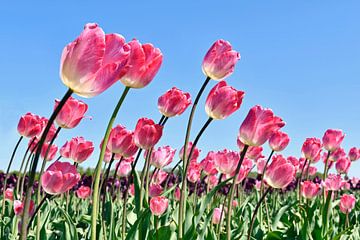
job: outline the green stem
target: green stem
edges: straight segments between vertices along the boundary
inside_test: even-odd
[[[299,203],[299,207],[301,203],[301,193],[300,189],[302,180],[303,173],[306,165],[307,165],[308,159],[305,159],[304,165],[302,167],[299,178],[297,185],[298,193]]]
[[[239,162],[235,172],[235,176],[233,178],[233,182],[231,187],[230,192],[228,199],[228,206],[226,224],[226,228],[227,240],[230,240],[231,238],[231,225],[232,207],[232,202],[234,195],[236,183],[236,180],[238,176],[242,163],[244,159],[249,146],[247,145],[245,145],[241,153],[240,161]]]
[[[20,192],[19,196],[21,200],[23,197],[23,192],[25,184],[25,181],[27,173],[28,166],[30,162],[31,162],[34,157],[34,156],[33,152],[31,152],[26,161],[23,173],[23,175],[20,187]]]
[[[122,221],[122,235],[121,235],[123,240],[125,240],[126,234],[126,223],[127,207],[126,209],[128,194],[128,190],[126,190],[125,193],[123,206]]]
[[[193,118],[198,102],[207,85],[211,79],[210,77],[207,77],[199,91],[196,97],[193,105],[191,109],[190,115],[188,120],[186,133],[184,142],[183,161],[183,170],[187,164],[186,154],[188,142],[189,140]],[[183,174],[182,179],[181,195],[180,200],[179,206],[178,223],[179,227],[178,232],[178,240],[182,240],[183,236],[183,229],[184,209],[185,211],[184,203],[186,196],[185,197],[186,189],[186,175]]]
[[[38,205],[31,218],[27,227],[28,231],[29,230],[34,219],[37,214],[40,210],[43,204],[45,203],[46,199],[50,199],[49,200],[55,196],[48,194],[46,194]],[[36,238],[39,239],[41,238]]]
[[[29,144],[25,153],[23,157],[18,175],[16,190],[16,194],[19,195],[20,185],[20,184],[22,177],[22,173],[24,165],[24,164],[26,161],[27,155],[30,149],[30,148],[35,140],[37,138],[33,137]],[[21,196],[18,196],[18,198],[19,200]]]
[[[106,150],[106,146],[108,142],[109,136],[114,122],[120,108],[126,96],[130,89],[129,87],[125,87],[125,88],[117,104],[109,121],[104,137],[98,162],[95,171],[94,187],[93,196],[93,205],[91,219],[91,238],[92,240],[96,240],[97,234],[96,234],[98,211],[99,205],[98,207],[99,193],[99,187],[101,168],[105,154]]]
[[[103,209],[101,209],[102,211],[103,221],[105,217],[104,205],[105,206],[107,192],[106,189],[107,181],[111,168],[112,165],[114,161],[115,154],[113,152],[111,158],[111,159],[109,164],[107,168],[104,176],[103,177],[102,185],[101,185],[103,196],[102,201],[102,205]],[[111,196],[110,199],[112,199]]]

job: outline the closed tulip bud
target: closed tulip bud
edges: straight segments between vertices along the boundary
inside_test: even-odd
[[[7,188],[5,191],[5,199],[11,201],[15,200],[14,199],[13,189],[11,188]]]
[[[14,212],[16,216],[22,216],[24,208],[24,202],[22,202],[19,200],[15,200],[14,203]],[[33,215],[35,209],[34,208],[35,206],[34,201],[30,200],[30,203],[29,212],[28,212],[30,216]]]
[[[151,164],[157,168],[161,169],[170,164],[173,160],[176,150],[171,148],[170,146],[163,146],[165,147],[160,147],[156,150],[153,151],[151,156],[150,163]]]
[[[171,117],[179,115],[181,115],[191,103],[191,98],[189,93],[186,93],[175,87],[173,87],[173,88],[167,91],[166,93],[159,97],[158,102],[158,108],[161,114],[167,117]]]
[[[31,113],[27,113],[21,117],[18,124],[17,129],[20,135],[26,137],[31,138],[35,136],[36,136],[42,132],[43,126],[39,116]]]
[[[339,159],[347,156],[346,155],[346,154],[343,148],[338,148],[338,149],[332,152],[331,153],[329,157],[329,161],[334,162],[335,162]],[[326,156],[324,153],[324,157]]]
[[[321,140],[317,138],[307,138],[303,144],[302,149],[302,153],[305,158],[311,161],[313,161],[317,158],[321,151],[322,143],[321,145]]]
[[[88,198],[91,194],[91,188],[87,186],[82,186],[76,191],[76,195],[79,197],[77,198],[84,199]]]
[[[122,177],[127,177],[131,172],[132,168],[131,163],[130,163],[126,161],[123,161],[119,162],[115,165],[120,164],[119,168],[118,166],[117,176]]]
[[[137,152],[138,148],[135,143],[134,138],[134,132],[132,131],[127,130],[124,126],[120,125],[118,125],[111,130],[108,142],[107,147],[112,153],[119,154],[124,157],[127,158],[132,156]]]
[[[200,179],[201,173],[201,169],[199,164],[195,162],[191,162],[189,165],[187,173],[187,178],[189,182],[195,183]]]
[[[146,150],[151,148],[161,139],[163,127],[159,124],[155,124],[153,120],[146,118],[140,118],[137,123],[134,134],[134,141],[135,143],[139,148],[146,149]]]
[[[354,147],[350,149],[348,155],[348,156],[351,161],[355,161],[359,159],[360,159],[360,149],[358,149],[355,147]]]
[[[351,165],[351,161],[346,157],[341,157],[341,158],[337,160],[335,165],[336,171],[340,174],[347,174]]]
[[[54,144],[50,146],[48,143],[44,143],[41,150],[41,156],[45,161],[49,161],[53,160],[56,155],[57,151],[58,151],[58,147],[55,145]]]
[[[235,65],[240,58],[240,54],[234,50],[232,50],[231,44],[227,41],[220,39],[215,42],[208,51],[205,56],[202,65],[202,69],[205,75],[215,80],[220,80],[232,74],[234,70]]]
[[[161,215],[167,210],[169,202],[167,198],[163,196],[158,196],[150,199],[150,209],[153,215],[154,214],[155,216],[159,216]]]
[[[199,150],[195,145],[195,147],[191,156],[190,162],[196,161],[194,162],[196,162],[198,157],[199,157],[201,150]],[[186,157],[188,160],[190,152],[193,145],[193,143],[192,142],[188,142],[187,148],[186,151],[187,156]],[[184,151],[184,147],[182,147],[179,153],[179,156],[181,160],[185,160],[183,158]]]
[[[88,159],[90,157],[94,150],[94,146],[92,142],[91,141],[87,141],[82,137],[74,137],[69,142],[68,140],[60,150],[60,152],[61,156],[65,158],[72,159],[74,162],[81,163]]]
[[[354,176],[351,180],[351,183],[353,187],[356,187],[360,180],[359,178],[355,177]]]
[[[232,151],[225,149],[225,150],[217,152],[215,156],[215,165],[218,171],[223,174],[225,175],[229,175],[233,173],[236,170],[240,157],[238,152]]]
[[[336,191],[340,190],[342,181],[342,179],[340,175],[330,174],[328,176],[323,183],[323,187],[324,187],[326,191]]]
[[[310,166],[309,169],[309,176],[315,176],[317,172],[317,168],[314,166]]]
[[[241,126],[239,132],[239,137],[240,141],[247,145],[252,146],[260,146],[266,142],[270,138],[273,133],[277,131],[285,125],[281,118],[275,116],[271,109],[265,109],[258,105],[251,108],[249,112]]]
[[[221,208],[215,208],[213,214],[212,219],[212,223],[215,224],[219,224],[220,222],[221,216],[221,212],[222,212]]]
[[[155,184],[159,184],[159,185],[163,183],[164,183],[164,182],[167,178],[168,177],[168,173],[160,169],[155,173],[155,176],[153,177],[153,181]]]
[[[346,214],[352,211],[352,210],[355,206],[356,200],[355,196],[352,194],[343,194],[340,200],[340,205],[339,203],[340,209],[340,211]]]
[[[295,176],[295,167],[288,161],[284,158],[279,155],[277,158],[273,158],[272,162],[271,163],[267,168],[264,178],[267,184],[274,188],[280,188],[278,189],[284,188],[292,182]]]
[[[161,195],[163,191],[163,188],[158,184],[150,184],[149,189],[149,196],[152,197],[156,197]]]
[[[216,153],[212,151],[210,151],[204,159],[200,162],[200,166],[203,172],[207,175],[213,175],[218,173],[218,172],[215,165],[215,157]]]
[[[63,193],[69,190],[79,182],[81,176],[77,171],[75,166],[67,162],[56,161],[52,164],[49,167],[43,174],[41,177],[42,185],[46,193],[53,195],[58,195]]]
[[[138,40],[134,39],[129,43],[131,50],[129,58],[127,65],[129,68],[124,76],[120,80],[125,86],[133,88],[142,88],[148,85],[153,79],[159,70],[163,60],[163,56],[160,49],[156,48],[151,44],[141,44]]]
[[[273,133],[269,140],[269,144],[271,149],[276,152],[279,152],[285,149],[286,148],[290,141],[290,140],[289,136],[285,133],[280,131],[276,131],[278,132]]]
[[[206,100],[205,106],[205,110],[209,117],[217,120],[221,120],[226,118],[234,112],[240,108],[244,95],[244,91],[238,91],[232,87],[228,85],[225,81],[221,81],[212,88]]]
[[[246,154],[246,155],[248,158],[253,160],[256,161],[260,158],[264,156],[262,154],[263,148],[260,146],[250,146],[247,151]]]
[[[130,46],[125,43],[125,39],[119,34],[105,34],[101,28],[96,23],[88,23],[85,26],[83,31],[77,39],[66,46],[62,52],[60,70],[60,76],[64,84],[77,94],[83,97],[93,97],[100,94],[107,89],[124,75],[128,68],[127,63],[130,52]]]
[[[318,195],[320,191],[321,187],[320,184],[314,183],[311,181],[303,181],[305,182],[301,182],[301,193],[303,197],[308,199],[312,199]]]
[[[328,151],[332,152],[333,151],[339,148],[345,136],[341,130],[328,129],[325,133],[322,139],[324,148]]]
[[[85,114],[88,108],[88,105],[82,101],[76,99],[72,97],[70,97],[66,102],[65,104],[57,116],[55,120],[58,126],[62,127],[63,128],[71,129],[76,127],[84,117]],[[57,107],[60,101],[56,99],[55,102],[55,108]]]

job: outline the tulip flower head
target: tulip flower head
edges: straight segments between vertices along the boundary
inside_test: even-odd
[[[342,179],[340,175],[330,174],[328,176],[323,183],[323,187],[324,187],[326,191],[337,191],[341,189],[341,187]]]
[[[268,185],[269,185],[274,188],[284,188],[293,181],[293,180],[295,176],[295,172],[296,170],[292,163],[288,161],[283,157],[279,155],[278,157],[274,158],[273,159],[271,163],[266,170],[264,178]]]
[[[80,96],[89,98],[98,95],[107,89],[118,80],[123,77],[129,68],[127,65],[131,47],[125,43],[125,39],[120,34],[105,34],[103,30],[95,23],[88,23],[85,26],[83,31],[77,39],[67,45],[63,50],[61,58],[60,71],[60,76],[64,84],[73,91]]]
[[[163,127],[159,124],[155,124],[153,120],[146,118],[140,118],[137,123],[134,134],[134,141],[135,143],[139,148],[146,149],[146,150],[151,148],[161,139]]]
[[[132,168],[131,163],[128,162],[123,160],[124,161],[119,162],[118,161],[116,165],[119,164],[121,165],[118,167],[117,176],[122,177],[127,177],[131,172]]]
[[[152,152],[150,160],[150,164],[151,164],[157,168],[161,169],[170,164],[173,160],[176,150],[171,148],[170,146],[163,146],[165,147],[160,147]]]
[[[44,143],[41,150],[41,156],[45,161],[49,161],[53,160],[56,155],[57,151],[58,151],[58,147],[55,145],[54,144],[50,146],[48,143]]]
[[[43,126],[39,116],[31,113],[27,113],[21,117],[18,124],[17,129],[20,135],[28,138],[32,138],[32,137],[36,136],[42,132]]]
[[[221,208],[215,208],[213,214],[212,219],[212,223],[215,224],[219,224],[220,222],[222,210]],[[222,218],[223,218],[225,214],[223,214]]]
[[[273,133],[269,140],[269,144],[271,149],[276,152],[279,152],[285,149],[289,143],[290,141],[290,140],[289,136],[285,133],[280,131],[277,131]]]
[[[313,183],[312,181],[303,181],[305,182],[301,182],[301,193],[303,197],[308,199],[312,199],[317,196],[320,192],[321,188],[321,185],[317,183]]]
[[[345,136],[345,134],[343,134],[342,130],[330,129],[328,129],[324,134],[323,138],[322,139],[324,148],[328,151],[332,152],[339,148]]]
[[[355,147],[354,147],[350,149],[348,155],[348,156],[351,161],[355,161],[359,159],[360,159],[360,149],[359,149]]]
[[[342,157],[336,161],[335,167],[338,173],[341,174],[347,174],[351,165],[351,160],[346,157]]]
[[[173,87],[173,88],[167,91],[166,93],[159,97],[158,102],[158,108],[160,112],[163,116],[170,117],[181,115],[187,108],[191,103],[191,98],[189,93],[186,93],[175,87]]]
[[[24,202],[22,202],[19,200],[15,200],[14,203],[14,207],[13,205],[15,215],[18,216],[22,216],[24,208]],[[34,201],[30,200],[29,215],[31,216],[34,212],[35,208],[34,208],[35,206]]]
[[[311,161],[314,161],[321,153],[321,146],[322,148],[321,140],[317,138],[307,138],[303,144],[302,149],[302,153],[305,158]]]
[[[90,157],[94,150],[94,146],[92,141],[87,141],[82,137],[75,137],[68,141],[66,142],[60,150],[60,152],[61,156],[65,158],[72,159],[74,162],[81,163],[85,161]]]
[[[200,162],[200,166],[203,172],[207,175],[213,175],[218,173],[218,172],[215,165],[215,157],[216,153],[212,151],[210,151],[204,159]]]
[[[77,190],[76,191],[76,195],[79,197],[77,198],[84,199],[88,198],[91,194],[91,188],[87,186],[82,186]]]
[[[76,99],[72,97],[70,97],[60,111],[55,120],[58,126],[59,126],[63,128],[71,129],[76,127],[84,117],[85,114],[88,108],[88,105],[82,101]],[[55,110],[61,100],[56,99],[54,108]]]
[[[169,202],[167,198],[163,196],[157,196],[150,199],[150,209],[153,215],[154,214],[155,216],[159,216],[161,215],[167,210]]]
[[[240,157],[238,152],[232,151],[225,149],[225,150],[217,152],[217,153],[215,156],[215,161],[214,159],[215,165],[216,167],[219,172],[225,175],[229,175],[233,173],[236,170]]]
[[[356,200],[355,196],[352,194],[343,194],[340,200],[340,205],[339,203],[340,209],[340,211],[346,214],[352,211],[352,210],[355,206]]]
[[[134,132],[132,131],[127,130],[124,126],[120,125],[118,125],[111,130],[108,142],[107,147],[112,153],[119,154],[124,157],[127,158],[132,156],[137,152],[138,148],[134,140]]]
[[[5,191],[5,196],[4,196],[6,200],[11,201],[15,200],[14,199],[14,197],[13,190],[15,189],[11,188],[7,188]]]

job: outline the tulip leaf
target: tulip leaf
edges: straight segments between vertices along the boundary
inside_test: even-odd
[[[128,232],[126,238],[126,240],[131,240],[135,239],[135,235],[139,227],[139,225],[145,218],[149,218],[151,215],[150,209],[144,209],[139,215],[138,219],[136,220]]]

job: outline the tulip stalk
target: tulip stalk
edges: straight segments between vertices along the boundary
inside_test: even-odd
[[[30,206],[31,193],[33,184],[34,183],[36,170],[42,147],[45,141],[47,135],[56,117],[59,113],[62,108],[65,104],[67,100],[71,97],[71,96],[73,92],[74,91],[69,88],[53,112],[43,132],[39,141],[38,146],[36,150],[31,169],[29,178],[29,182],[26,193],[25,200],[24,209],[22,217],[22,224],[20,238],[22,240],[26,240],[27,236],[27,226],[29,215],[28,211]]]
[[[19,195],[20,184],[22,176],[22,172],[23,170],[24,164],[26,161],[27,155],[30,150],[30,148],[34,142],[35,140],[35,136],[30,142],[28,147],[27,148],[22,160],[17,181],[16,192],[17,195]]]
[[[247,151],[249,147],[248,145],[245,145],[241,153],[240,161],[239,162],[235,171],[235,176],[231,177],[233,178],[233,182],[231,187],[228,199],[228,206],[226,224],[226,228],[227,240],[230,240],[231,238],[231,225],[232,207],[232,203],[234,196],[236,184],[236,182],[241,166],[244,159]]]
[[[99,206],[99,190],[100,176],[102,163],[105,156],[106,148],[107,144],[113,124],[115,120],[119,110],[124,100],[130,89],[130,87],[125,87],[125,88],[113,112],[108,124],[104,137],[103,142],[100,153],[99,159],[96,166],[95,171],[94,187],[93,192],[93,205],[91,219],[91,238],[92,240],[96,240],[97,219]]]

